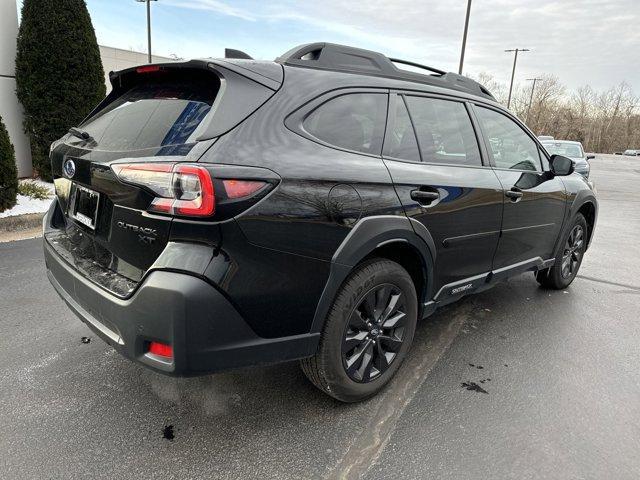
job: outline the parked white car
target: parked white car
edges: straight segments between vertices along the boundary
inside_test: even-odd
[[[595,158],[595,155],[587,155],[584,151],[582,144],[580,142],[561,140],[541,140],[542,144],[551,155],[555,154],[562,155],[571,159],[574,163],[575,171],[587,178],[589,177],[590,167],[588,160]]]

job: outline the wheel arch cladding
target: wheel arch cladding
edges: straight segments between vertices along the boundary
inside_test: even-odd
[[[592,190],[587,188],[582,188],[575,192],[574,193],[568,210],[565,228],[563,228],[563,235],[567,228],[570,228],[578,213],[582,214],[587,222],[587,249],[589,248],[597,220],[598,210],[598,202]],[[559,242],[557,247],[560,247]],[[561,239],[562,235],[558,238]]]
[[[426,302],[426,290],[428,269],[418,249],[408,242],[401,239],[393,239],[380,245],[365,257],[359,263],[375,258],[384,258],[395,262],[402,266],[410,275],[414,284],[419,304]]]
[[[407,270],[421,290],[417,291],[419,315],[423,303],[430,297],[433,286],[433,270],[435,254],[435,248],[433,240],[426,229],[417,234],[408,218],[404,216],[383,215],[363,218],[357,223],[333,255],[331,263],[330,274],[317,306],[312,325],[311,332],[318,332],[322,330],[328,312],[340,288],[353,269],[364,261],[378,256],[395,261]],[[419,262],[419,268],[411,264],[411,260]],[[417,284],[415,278],[420,279]]]
[[[589,201],[585,201],[579,208],[577,213],[579,213],[583,215],[587,223],[587,250],[591,243],[592,235],[594,230],[597,212],[596,211],[596,207],[593,202]]]

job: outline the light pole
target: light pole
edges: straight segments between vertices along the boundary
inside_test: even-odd
[[[464,29],[462,44],[458,75],[459,74],[462,75],[464,59],[468,29],[470,14],[471,4],[472,0],[468,0],[467,5],[466,15]]]
[[[518,55],[518,52],[526,52],[531,50],[522,48],[517,48],[515,49],[508,49],[504,51],[507,52],[515,52],[511,79],[509,91],[508,98],[507,108],[509,108],[511,99],[515,72]]]
[[[533,81],[532,85],[529,104],[528,105],[526,117],[526,122],[528,125],[529,121],[529,118],[530,110],[532,103],[535,87],[537,81],[542,79],[541,77],[537,77],[535,78],[525,79],[528,81]]]
[[[147,13],[147,25],[148,47],[148,63],[152,63],[151,37],[151,15],[150,2],[158,0],[136,0],[137,2],[142,3],[146,3]]]

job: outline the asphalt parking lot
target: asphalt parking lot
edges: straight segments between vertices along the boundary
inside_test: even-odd
[[[530,273],[445,308],[419,326],[411,354],[391,386],[375,399],[356,405],[343,405],[315,390],[294,363],[241,370],[201,378],[175,379],[155,374],[118,356],[74,316],[47,282],[39,238],[0,244],[0,478],[259,478],[263,479],[316,478],[462,478],[640,479],[640,256],[637,240],[640,228],[640,158],[601,155],[592,161],[592,177],[598,189],[600,210],[596,236],[576,281],[565,291],[541,290]]]

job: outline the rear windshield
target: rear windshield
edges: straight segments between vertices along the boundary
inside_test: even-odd
[[[556,143],[543,143],[546,150],[552,155],[560,155],[573,158],[579,158],[583,157],[583,152],[581,146],[577,144],[563,143],[558,142]]]
[[[218,89],[218,84],[213,81],[169,80],[156,79],[148,83],[138,84],[130,88],[82,126],[94,139],[94,148],[102,150],[123,151],[190,143],[194,141],[194,132],[210,110]]]

